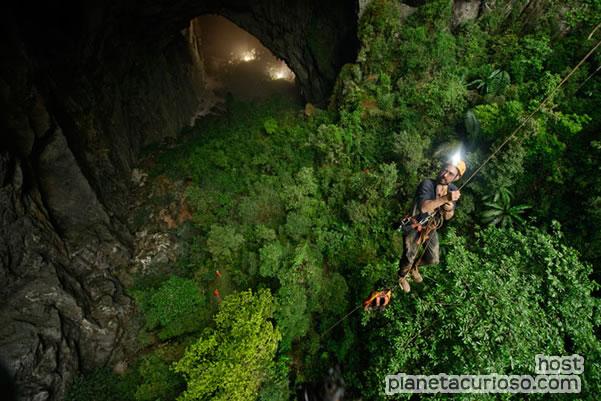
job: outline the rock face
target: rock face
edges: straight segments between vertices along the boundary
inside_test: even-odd
[[[91,183],[102,171],[87,175],[85,169],[94,167],[90,162],[97,154],[94,148],[78,145],[84,134],[65,124],[69,131],[62,128],[63,112],[56,112],[51,104],[55,104],[46,87],[38,86],[37,81],[51,83],[39,77],[34,61],[19,37],[16,25],[3,21],[4,32],[0,50],[5,58],[0,70],[2,141],[0,152],[0,274],[2,278],[0,316],[0,356],[17,382],[20,398],[40,400],[61,399],[66,386],[77,372],[107,363],[119,356],[119,349],[132,305],[111,273],[115,268],[127,264],[131,253],[127,247],[128,233],[100,199],[99,192]],[[100,183],[102,187],[111,188],[111,179]],[[77,135],[81,135],[72,144],[68,141]]]
[[[1,293],[0,316],[0,358],[16,380],[21,400],[60,400],[73,377],[81,371],[112,364],[122,359],[123,347],[129,340],[127,329],[133,306],[114,273],[132,260],[132,237],[126,226],[128,208],[126,203],[131,171],[143,146],[177,134],[197,111],[203,92],[202,54],[189,26],[191,18],[207,13],[221,14],[249,31],[292,67],[308,101],[321,102],[328,96],[340,66],[356,57],[356,3],[343,0],[320,2],[313,0],[224,0],[161,2],[157,0],[119,1],[100,0],[95,2],[21,2],[2,6],[0,33],[0,262]]]
[[[481,0],[458,0],[454,1],[453,8],[453,26],[458,26],[468,21],[476,19],[479,15],[481,4]]]

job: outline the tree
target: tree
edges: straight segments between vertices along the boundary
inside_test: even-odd
[[[275,367],[274,359],[281,335],[270,320],[273,314],[273,299],[269,290],[260,290],[255,295],[249,290],[228,296],[223,301],[215,319],[216,327],[205,331],[198,341],[190,346],[181,360],[174,365],[174,371],[184,374],[187,384],[187,390],[179,397],[179,401],[203,400],[226,401],[244,401],[257,399],[262,384],[266,383],[269,378],[276,376],[274,372]]]

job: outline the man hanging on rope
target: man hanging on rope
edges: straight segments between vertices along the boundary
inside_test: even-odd
[[[455,160],[445,165],[436,179],[427,179],[421,182],[417,189],[413,213],[414,223],[404,234],[404,252],[399,264],[399,284],[405,293],[411,291],[406,277],[409,273],[415,283],[421,283],[423,280],[419,271],[419,266],[439,264],[439,243],[436,231],[436,219],[430,219],[424,226],[416,224],[432,213],[439,212],[444,220],[450,220],[454,214],[455,204],[460,196],[460,192],[453,182],[459,179],[465,173],[466,165],[463,160]],[[421,253],[419,248],[424,248]]]

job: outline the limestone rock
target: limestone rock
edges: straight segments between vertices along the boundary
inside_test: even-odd
[[[481,0],[455,0],[453,4],[453,26],[458,26],[468,21],[476,19],[479,15],[481,4]]]

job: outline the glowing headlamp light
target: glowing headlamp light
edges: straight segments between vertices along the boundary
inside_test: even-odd
[[[461,160],[461,151],[459,150],[453,154],[450,161],[452,165],[457,167],[459,163]]]

